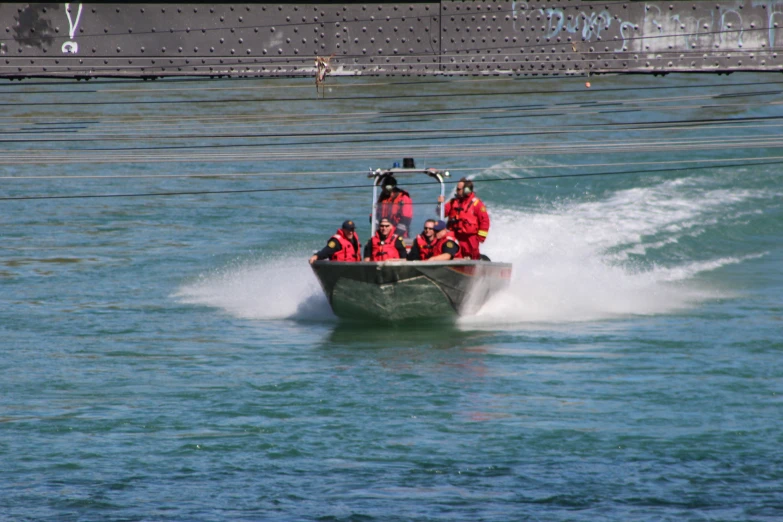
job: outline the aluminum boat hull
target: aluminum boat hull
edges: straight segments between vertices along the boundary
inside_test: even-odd
[[[394,320],[421,318],[437,318],[475,314],[490,298],[509,284],[512,270],[511,264],[485,261],[458,260],[438,262],[408,261],[366,262],[350,263],[318,261],[311,265],[336,316],[348,319],[369,319],[376,318]]]

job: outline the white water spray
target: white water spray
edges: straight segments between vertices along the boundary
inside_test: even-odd
[[[291,256],[283,258],[267,259],[225,267],[214,272],[202,275],[197,281],[186,284],[175,295],[181,302],[216,307],[240,318],[268,320],[285,319],[328,320],[334,317],[316,279],[307,262],[307,256],[304,252],[301,256]]]
[[[491,234],[483,250],[493,259],[512,261],[514,272],[511,287],[488,302],[476,317],[463,318],[463,324],[588,321],[633,315],[670,313],[712,298],[721,297],[720,292],[697,284],[692,278],[697,274],[744,261],[745,258],[729,257],[704,261],[686,261],[675,266],[661,266],[649,261],[633,264],[631,258],[641,259],[686,237],[696,237],[715,224],[714,214],[742,196],[722,190],[702,191],[698,199],[682,193],[681,180],[662,183],[654,187],[623,190],[602,201],[565,203],[547,209],[519,210],[498,208],[494,210]]]

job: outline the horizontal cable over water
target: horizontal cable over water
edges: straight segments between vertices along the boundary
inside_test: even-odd
[[[197,161],[211,163],[221,162],[307,160],[303,155],[306,150],[312,161],[321,161],[330,155],[337,155],[344,160],[395,157],[403,155],[423,156],[443,158],[464,156],[501,157],[524,154],[553,155],[596,153],[619,153],[664,152],[703,150],[723,150],[733,148],[774,148],[783,147],[783,136],[756,137],[749,141],[746,136],[683,140],[629,140],[622,142],[584,142],[547,145],[538,144],[506,143],[498,145],[479,144],[471,145],[417,145],[374,147],[365,147],[358,151],[355,147],[313,147],[302,150],[303,143],[295,147],[281,147],[275,150],[261,151],[244,149],[237,152],[221,152],[214,150],[192,150],[188,148],[179,154],[168,150],[132,149],[125,150],[115,149],[109,151],[91,150],[36,150],[0,151],[0,165],[16,165],[50,163],[124,163],[189,162]],[[138,154],[139,150],[144,150],[145,154]]]
[[[19,180],[42,179],[58,180],[67,179],[94,179],[105,180],[128,179],[216,178],[230,178],[290,176],[301,176],[305,177],[346,175],[353,176],[369,173],[363,172],[340,170],[320,171],[272,171],[217,173],[147,174],[75,175],[34,175],[0,176],[1,180]],[[778,160],[783,160],[783,156],[762,156],[725,159],[708,158],[685,160],[600,163],[589,163],[517,166],[510,165],[499,167],[473,168],[449,168],[445,170],[451,173],[491,173],[495,171],[568,169],[573,168],[621,167],[651,165],[676,165],[711,164],[716,168],[725,167],[727,161],[734,163],[742,161],[752,163],[773,161],[776,165]]]
[[[165,197],[191,195],[207,195],[276,192],[331,191],[343,191],[353,189],[367,189],[372,185],[366,184],[353,185],[306,187],[290,187],[255,189],[219,190],[133,193],[117,194],[86,194],[64,195],[47,195],[0,197],[0,201],[48,200],[55,199],[123,198],[140,197]],[[561,174],[553,175],[493,178],[482,178],[480,182],[515,182],[550,179],[558,179],[645,174],[660,174],[676,172],[720,168],[728,168],[747,167],[749,163],[728,163],[723,165],[693,166],[677,168],[589,173]],[[762,161],[751,165],[781,165],[783,161]],[[415,182],[408,185],[415,185],[432,184],[432,182]]]

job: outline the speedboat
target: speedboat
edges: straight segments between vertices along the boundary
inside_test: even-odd
[[[397,259],[379,262],[332,262],[327,260],[315,261],[311,266],[323,289],[333,311],[338,317],[348,319],[433,319],[475,314],[487,301],[510,283],[512,268],[510,263],[494,262],[489,260],[409,261]],[[448,171],[433,169],[395,168],[370,170],[368,177],[373,177],[373,205],[371,217],[371,236],[376,232],[378,192],[383,179],[389,175],[402,178],[422,175],[439,184],[440,196],[445,196],[445,178],[449,177]],[[442,204],[438,209],[440,219],[445,218]],[[408,165],[414,163],[406,159]]]

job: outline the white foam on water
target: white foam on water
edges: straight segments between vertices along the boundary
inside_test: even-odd
[[[707,261],[689,263],[682,266],[667,268],[658,267],[655,271],[659,280],[665,282],[670,282],[685,281],[695,276],[700,273],[707,272],[731,265],[740,264],[747,261],[764,257],[768,252],[758,254],[742,256],[730,256]]]
[[[240,318],[269,320],[285,319],[329,320],[334,318],[327,301],[307,261],[308,254],[250,261],[230,265],[202,275],[195,281],[185,284],[174,295],[180,302],[215,307]]]
[[[601,201],[560,203],[549,207],[527,209],[491,208],[492,224],[490,236],[482,250],[494,260],[513,262],[513,274],[510,288],[496,296],[482,308],[476,316],[461,319],[461,323],[473,326],[485,323],[553,322],[587,321],[626,316],[670,313],[693,306],[705,300],[727,296],[716,289],[708,287],[693,276],[762,255],[739,257],[729,256],[706,260],[685,260],[674,266],[659,266],[649,261],[638,262],[639,254],[674,245],[684,237],[699,236],[708,227],[716,226],[716,216],[729,206],[761,195],[751,191],[699,190],[694,198],[694,180],[665,181],[655,186],[617,191]],[[629,254],[636,254],[635,264]]]

